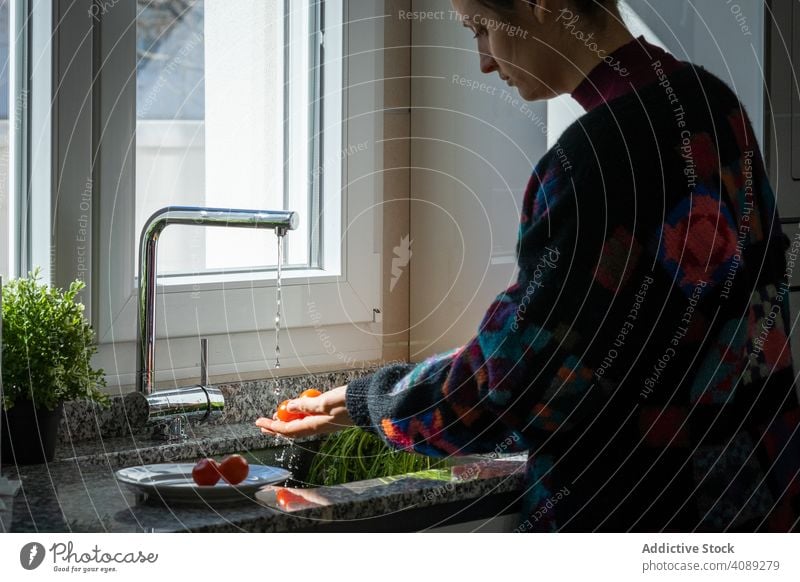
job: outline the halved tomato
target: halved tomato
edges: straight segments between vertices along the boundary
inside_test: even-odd
[[[282,509],[288,509],[291,503],[299,503],[304,501],[303,497],[295,493],[291,489],[285,488],[281,488],[276,493],[276,499],[278,506]]]

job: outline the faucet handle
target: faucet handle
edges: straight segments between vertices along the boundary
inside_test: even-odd
[[[200,385],[204,387],[208,385],[208,338],[200,338]]]

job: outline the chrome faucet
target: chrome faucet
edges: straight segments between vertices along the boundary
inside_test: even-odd
[[[157,211],[146,221],[140,237],[138,295],[137,350],[137,390],[148,399],[148,419],[170,418],[169,438],[180,437],[183,433],[181,422],[182,417],[205,419],[224,411],[224,397],[220,390],[208,385],[207,369],[208,351],[207,340],[201,340],[201,376],[199,385],[156,391],[154,379],[155,367],[156,323],[157,243],[163,230],[170,224],[265,229],[273,229],[278,236],[285,236],[288,230],[295,230],[299,224],[299,214],[289,211],[251,210],[172,206]]]

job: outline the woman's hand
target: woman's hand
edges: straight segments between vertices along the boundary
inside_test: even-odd
[[[279,421],[275,416],[271,419],[262,417],[257,419],[255,423],[264,434],[280,435],[292,438],[336,432],[353,424],[346,407],[345,398],[347,386],[345,385],[323,393],[319,396],[298,398],[288,401],[287,410],[291,412],[303,412],[309,415],[305,417],[287,422]]]

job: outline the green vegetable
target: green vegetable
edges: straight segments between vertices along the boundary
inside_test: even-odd
[[[375,435],[354,427],[329,435],[323,442],[319,451],[315,456],[307,477],[309,484],[330,486],[349,482],[408,473],[436,468],[444,465],[443,460],[395,450]]]
[[[104,371],[92,369],[90,359],[97,350],[94,341],[94,333],[84,316],[84,305],[76,301],[76,295],[86,286],[80,281],[74,281],[66,292],[39,282],[40,272],[38,268],[27,277],[13,280],[3,285],[2,318],[3,322],[2,355],[3,405],[8,411],[17,401],[30,400],[38,407],[53,410],[62,401],[85,398],[107,405],[110,399],[99,388],[105,386]]]

